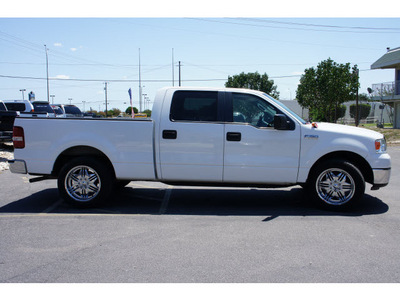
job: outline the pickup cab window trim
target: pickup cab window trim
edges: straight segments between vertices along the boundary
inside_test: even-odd
[[[170,108],[169,118],[171,122],[198,123],[219,123],[223,122],[224,95],[220,92],[216,91],[194,91],[186,90],[184,91],[176,91],[173,95]]]
[[[267,125],[269,124],[264,124],[261,121],[254,124],[250,122],[244,117],[243,123],[238,119],[242,116],[238,115],[235,121],[234,102],[234,97],[247,96],[260,101],[260,103],[266,103],[265,110],[275,110],[275,114],[270,117],[272,117],[277,114],[281,114],[285,115],[290,125],[289,126],[288,130],[295,130],[296,126],[295,123],[290,116],[284,112],[274,104],[276,103],[275,101],[272,103],[263,98],[253,94],[229,92],[226,92],[226,111],[225,117],[227,122],[231,124],[246,125],[251,126],[258,129],[264,129],[262,130],[268,129],[272,130],[274,129],[273,125],[269,126],[261,126],[263,125]],[[264,108],[260,107],[259,108],[261,112]]]

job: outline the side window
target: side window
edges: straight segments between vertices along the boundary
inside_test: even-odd
[[[254,95],[234,93],[232,94],[233,114],[233,122],[242,123],[247,123],[252,125],[256,127],[273,127],[274,117],[279,111],[273,106],[264,100]]]
[[[5,103],[0,102],[0,111],[6,111],[7,110],[5,105],[3,104]]]
[[[26,108],[25,109],[25,104],[23,103],[17,103],[11,102],[13,103],[5,103],[6,106],[9,111],[19,111],[24,112]]]
[[[204,121],[209,122],[218,121],[218,92],[187,91],[178,91],[174,93],[171,105],[170,117],[171,121],[188,121],[199,122]]]

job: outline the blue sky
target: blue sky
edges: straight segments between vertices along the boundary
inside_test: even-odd
[[[53,5],[53,9],[43,14],[38,8],[31,14],[21,13],[12,4],[7,15],[0,15],[0,99],[22,99],[21,89],[26,89],[25,99],[29,91],[34,91],[38,100],[47,100],[45,44],[48,48],[50,87],[50,94],[55,95],[54,103],[76,103],[82,110],[84,100],[86,109],[104,110],[104,82],[108,82],[108,95],[109,108],[115,107],[125,110],[129,103],[128,89],[132,87],[134,106],[138,107],[139,51],[140,47],[141,76],[143,91],[149,99],[147,106],[152,104],[157,89],[172,85],[172,49],[174,49],[174,68],[175,86],[178,85],[178,60],[181,64],[182,86],[199,86],[222,87],[229,76],[245,72],[267,73],[275,82],[282,100],[294,99],[300,76],[306,68],[316,66],[321,61],[330,58],[339,63],[358,64],[360,71],[361,93],[367,93],[366,89],[374,83],[394,81],[394,70],[370,70],[370,65],[386,52],[386,47],[400,47],[400,19],[380,13],[375,17],[363,12],[354,16],[329,15],[316,12],[319,18],[312,14],[290,10],[285,15],[283,6],[273,7],[281,13],[273,14],[268,10],[261,14],[253,4],[251,14],[245,8],[240,15],[236,10],[227,14],[209,14],[182,10],[177,14],[159,11],[127,14],[122,10],[99,11],[94,19],[89,6],[76,14],[73,6],[62,15]],[[144,6],[143,11],[150,10],[151,6]]]

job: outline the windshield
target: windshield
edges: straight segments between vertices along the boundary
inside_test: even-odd
[[[277,100],[265,93],[264,92],[264,96],[265,96],[270,100],[282,107],[286,110],[294,117],[300,122],[303,124],[304,124],[308,123],[304,120],[289,108],[281,102]]]
[[[67,114],[73,114],[78,115],[82,114],[79,108],[75,106],[64,106],[64,109]]]
[[[0,111],[6,111],[7,109],[5,105],[3,104],[5,103],[0,102]]]
[[[57,115],[62,115],[63,113],[62,109],[60,107],[56,106],[52,106],[52,107],[54,111]]]

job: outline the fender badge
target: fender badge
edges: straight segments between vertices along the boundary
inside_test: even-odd
[[[307,139],[317,139],[320,137],[317,135],[305,135],[304,138]]]

